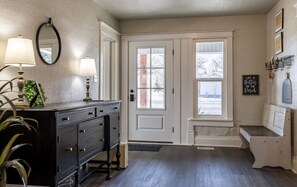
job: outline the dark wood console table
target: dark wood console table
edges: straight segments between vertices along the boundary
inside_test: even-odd
[[[55,187],[67,183],[71,186],[76,186],[90,174],[85,170],[85,165],[96,156],[106,150],[107,159],[102,163],[106,165],[105,170],[107,174],[107,179],[111,179],[111,164],[112,164],[110,152],[113,147],[117,147],[116,161],[117,169],[120,163],[119,143],[120,145],[119,124],[120,101],[95,101],[93,102],[76,102],[55,104],[51,104],[42,108],[32,108],[18,111],[18,115],[35,119],[39,122],[37,132],[29,131],[22,129],[16,129],[24,132],[24,135],[20,141],[32,144],[32,147],[25,147],[19,150],[15,153],[15,157],[20,157],[27,161],[32,168],[32,172],[29,178],[29,185],[50,186]],[[15,173],[7,173],[11,183],[15,183],[15,179],[20,177],[12,177]],[[5,135],[9,135],[9,130]]]

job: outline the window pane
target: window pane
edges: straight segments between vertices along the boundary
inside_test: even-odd
[[[152,88],[164,88],[164,77],[165,77],[164,73],[164,69],[153,69],[151,70],[152,74]]]
[[[138,69],[137,72],[137,87],[140,88],[150,88],[150,69]]]
[[[165,98],[164,97],[164,89],[152,89],[152,108],[164,109]]]
[[[164,63],[165,59],[164,57],[165,53],[164,50],[166,49],[162,48],[152,48],[152,67],[164,67]]]
[[[214,82],[215,81],[199,81],[198,84],[198,114],[201,115],[222,115],[222,82],[218,81]]]
[[[137,108],[141,108],[145,109],[146,108],[150,108],[150,89],[138,89],[137,92]]]
[[[138,48],[137,51],[137,67],[140,68],[150,67],[150,48]]]
[[[196,45],[196,78],[223,78],[223,73],[224,55],[223,57],[224,51],[224,43],[222,42],[197,42]]]

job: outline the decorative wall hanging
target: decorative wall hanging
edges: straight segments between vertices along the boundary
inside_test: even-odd
[[[275,39],[275,55],[280,54],[282,51],[283,53],[283,32],[279,32],[281,33],[276,34]]]
[[[274,59],[274,57],[272,57],[271,61],[265,63],[265,67],[267,71],[272,71],[272,70],[276,71],[279,70],[290,69],[291,66],[294,59],[294,55],[286,55],[288,56],[284,56],[279,58]]]
[[[290,74],[288,71],[286,74],[286,78],[283,82],[282,87],[282,102],[288,104],[292,104],[292,86],[290,78]]]
[[[284,9],[281,9],[275,16],[275,33],[276,33],[281,30],[283,29],[284,23],[284,18],[283,20],[284,14]]]
[[[259,75],[243,75],[242,77],[243,85],[242,83],[243,89],[243,95],[259,95]]]
[[[267,77],[269,82],[271,82],[274,77],[274,71],[280,70],[280,71],[284,70],[288,70],[290,69],[294,59],[294,55],[289,55],[274,59],[274,57],[272,57],[271,61],[265,63],[265,67],[267,71]]]

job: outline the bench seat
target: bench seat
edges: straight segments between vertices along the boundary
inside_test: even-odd
[[[241,130],[243,130],[247,132],[250,136],[266,136],[275,137],[279,137],[281,136],[276,133],[270,130],[263,126],[240,126]]]
[[[262,118],[262,125],[252,126],[246,126],[248,125],[240,126],[239,130],[242,141],[242,148],[249,146],[252,153],[253,153],[255,160],[253,164],[253,168],[261,168],[265,166],[278,166],[282,167],[286,169],[291,169],[291,130],[290,113],[290,109],[283,107],[269,104],[265,104]]]

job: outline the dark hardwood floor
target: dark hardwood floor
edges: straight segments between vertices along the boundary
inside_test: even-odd
[[[119,171],[115,170],[112,171],[113,178],[106,182],[104,173],[95,173],[86,181],[80,186],[85,187],[97,187],[101,186],[116,187],[205,187],[282,187],[290,187],[297,186],[297,175],[290,171],[279,168],[274,168],[266,167],[262,169],[252,169],[253,157],[250,152],[236,148],[216,148],[213,150],[198,150],[193,146],[162,146],[159,152],[129,151],[129,164],[128,168]]]

